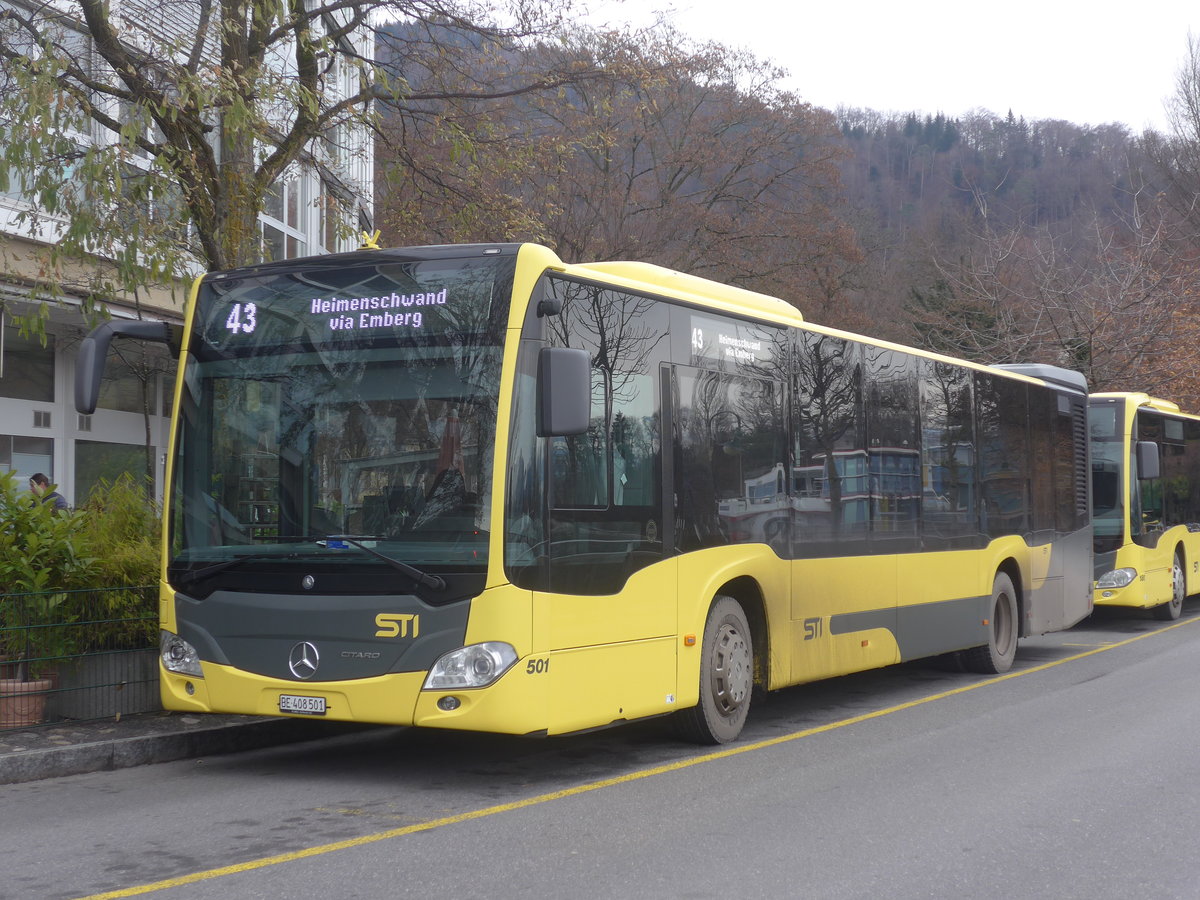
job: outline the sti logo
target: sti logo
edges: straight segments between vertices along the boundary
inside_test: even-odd
[[[419,614],[400,614],[380,613],[375,618],[375,623],[378,629],[375,634],[376,637],[385,638],[410,638],[409,629],[411,623],[411,637],[416,638],[419,634]]]

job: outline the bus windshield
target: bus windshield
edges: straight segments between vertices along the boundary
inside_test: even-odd
[[[1093,508],[1094,548],[1097,553],[1114,550],[1123,543],[1124,521],[1124,507],[1122,487],[1125,452],[1123,410],[1120,404],[1107,402],[1102,405],[1094,403],[1089,407],[1088,418],[1091,452]]]
[[[263,568],[326,566],[325,584],[378,592],[397,582],[396,572],[483,572],[487,559],[487,526],[503,332],[511,286],[512,259],[386,260],[354,268],[323,269],[315,265],[247,277],[217,276],[201,284],[183,373],[172,497],[170,575],[180,586],[204,589],[204,581],[240,578]]]

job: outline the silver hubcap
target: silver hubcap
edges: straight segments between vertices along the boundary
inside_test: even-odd
[[[714,643],[710,684],[710,690],[718,712],[723,716],[730,716],[745,702],[751,688],[752,670],[749,646],[744,636],[731,624],[726,622],[719,627]]]
[[[1008,653],[1012,639],[1014,625],[1009,600],[1007,594],[1000,594],[996,603],[993,616],[993,635],[997,651],[1003,655]]]
[[[1171,603],[1174,608],[1181,608],[1184,600],[1185,590],[1185,578],[1183,570],[1177,557],[1173,566],[1173,591]]]

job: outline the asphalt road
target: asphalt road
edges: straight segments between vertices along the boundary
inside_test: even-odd
[[[1023,641],[1013,674],[991,679],[929,664],[912,664],[791,689],[758,699],[740,743],[716,750],[680,744],[663,719],[566,739],[535,740],[390,728],[289,747],[0,787],[0,897],[322,898],[705,897],[918,898],[1200,898],[1200,855],[1191,850],[1200,826],[1200,706],[1195,697],[1200,661],[1200,600],[1191,600],[1181,621],[1168,627],[1143,615],[1093,618],[1069,632]]]

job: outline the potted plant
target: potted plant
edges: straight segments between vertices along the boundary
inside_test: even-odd
[[[69,630],[58,626],[67,597],[65,590],[88,579],[96,561],[80,553],[83,517],[80,513],[56,511],[51,504],[42,503],[22,489],[14,472],[0,473],[0,638],[7,661],[5,677],[0,677],[0,729],[35,724],[43,719],[46,699],[54,684],[52,674],[57,662],[71,653]]]

